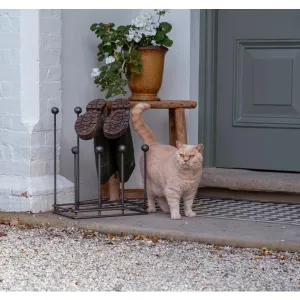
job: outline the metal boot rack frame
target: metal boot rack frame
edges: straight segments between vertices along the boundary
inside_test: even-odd
[[[78,135],[77,137],[77,146],[72,147],[71,151],[74,157],[74,203],[57,203],[57,138],[56,130],[57,126],[57,116],[60,110],[56,107],[52,107],[51,111],[54,117],[54,196],[53,213],[56,214],[73,219],[83,219],[98,218],[122,216],[139,215],[143,215],[147,214],[147,179],[146,181],[147,168],[146,157],[149,146],[144,144],[141,148],[144,154],[144,199],[125,199],[124,190],[124,154],[127,148],[123,145],[119,146],[119,151],[121,155],[121,172],[120,176],[121,186],[121,198],[115,201],[107,199],[103,199],[101,183],[101,164],[103,148],[102,146],[96,147],[96,150],[99,167],[98,186],[98,198],[89,200],[80,200],[80,170],[79,166],[80,162],[80,144]],[[81,107],[76,107],[74,110],[78,118],[82,111]]]

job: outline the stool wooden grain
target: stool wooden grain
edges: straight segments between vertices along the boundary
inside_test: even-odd
[[[185,144],[188,144],[187,137],[186,124],[185,113],[185,109],[194,109],[197,105],[197,101],[168,100],[162,100],[160,101],[146,101],[142,102],[136,101],[130,101],[130,106],[132,108],[139,103],[147,103],[151,105],[151,109],[168,109],[169,115],[169,144],[175,146],[176,146],[176,139]],[[117,173],[115,173],[106,184],[103,185],[103,193],[105,197],[109,195],[111,199],[118,199],[120,192],[120,182],[119,177]],[[108,102],[108,108],[112,107],[111,106],[111,102]]]

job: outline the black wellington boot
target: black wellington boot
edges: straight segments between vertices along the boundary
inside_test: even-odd
[[[111,113],[105,120],[103,127],[104,135],[110,140],[112,144],[113,154],[117,167],[120,179],[121,180],[122,169],[121,162],[121,155],[118,150],[119,146],[123,145],[126,147],[126,151],[124,153],[124,182],[128,181],[135,167],[135,161],[134,150],[131,132],[129,124],[130,114],[130,101],[127,99],[117,99],[112,102],[112,108]]]
[[[135,168],[135,159],[133,142],[131,132],[130,126],[128,126],[126,132],[121,136],[114,141],[115,143],[114,149],[115,159],[117,165],[117,169],[119,173],[120,178],[120,182],[122,180],[121,175],[122,173],[121,154],[119,151],[119,147],[123,144],[126,148],[126,150],[123,155],[124,155],[124,182],[127,182],[132,174]]]
[[[99,126],[94,137],[94,147],[95,159],[97,171],[98,179],[99,177],[99,172],[98,157],[96,153],[95,149],[98,145],[103,147],[103,151],[101,155],[101,184],[105,184],[116,171],[118,170],[116,161],[114,153],[115,152],[114,141],[112,140],[108,140],[105,136],[103,131],[104,117],[102,114],[101,119],[101,125],[103,126]]]

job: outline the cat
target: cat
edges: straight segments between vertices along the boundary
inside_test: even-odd
[[[147,153],[147,179],[148,213],[152,213],[156,212],[155,203],[155,198],[163,212],[170,213],[172,220],[181,219],[180,210],[180,200],[183,199],[184,203],[184,212],[186,217],[193,217],[197,215],[192,209],[193,201],[197,191],[202,175],[203,152],[204,148],[204,144],[192,145],[186,145],[176,140],[176,147],[169,145],[164,145],[157,142],[151,129],[147,126],[142,118],[142,113],[150,108],[149,103],[138,103],[132,110],[131,120],[134,128],[145,144],[149,145],[149,150]],[[140,168],[143,179],[144,173],[143,154],[140,160]]]

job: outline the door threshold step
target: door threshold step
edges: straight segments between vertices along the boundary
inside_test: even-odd
[[[268,202],[295,203],[300,203],[300,173],[294,173],[268,172],[236,169],[212,168],[204,168],[203,173],[202,180],[201,180],[199,192],[201,196],[214,197],[230,198],[242,200],[250,200]]]

